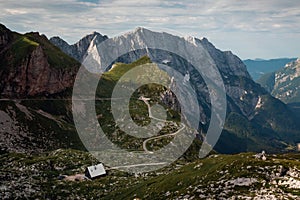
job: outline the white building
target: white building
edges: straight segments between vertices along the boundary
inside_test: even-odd
[[[97,165],[87,167],[85,172],[85,176],[91,179],[93,179],[101,176],[106,175],[106,172],[104,167],[102,163]]]

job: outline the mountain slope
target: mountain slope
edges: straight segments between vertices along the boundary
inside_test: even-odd
[[[265,74],[260,77],[256,82],[258,83],[270,93],[272,93],[272,91],[274,88],[275,82],[275,78],[276,72],[272,72]]]
[[[274,197],[275,199],[285,197],[294,198],[298,198],[299,192],[299,162],[296,158],[300,155],[291,155],[291,160],[283,158],[289,155],[281,156],[267,156],[268,161],[263,161],[254,158],[254,154],[239,154],[237,155],[214,155],[199,161],[180,167],[169,174],[155,177],[137,184],[128,189],[122,189],[109,194],[105,199],[113,198],[128,199],[133,196],[138,198],[161,199],[245,199],[253,197],[263,198],[269,198]]]
[[[257,81],[257,82],[267,90],[273,95],[278,98],[284,102],[288,104],[289,107],[294,113],[299,120],[300,116],[300,97],[299,88],[300,84],[299,79],[299,69],[300,71],[299,59],[297,60],[292,62],[288,64],[283,68],[275,72],[271,73],[265,75]]]
[[[1,152],[38,152],[61,147],[70,148],[68,147],[83,149],[82,145],[78,137],[72,121],[71,106],[71,94],[72,88],[80,63],[62,52],[57,47],[50,43],[46,37],[37,33],[20,34],[9,30],[1,24],[0,37],[0,98],[0,120],[1,128],[0,132]]]
[[[170,77],[163,71],[153,64],[149,58],[145,56],[138,60],[130,64],[118,63],[109,71],[104,73],[99,81],[96,95],[99,100],[96,100],[96,107],[97,115],[100,116],[98,120],[105,133],[110,139],[112,141],[122,147],[122,149],[137,150],[143,150],[143,142],[147,139],[136,138],[129,135],[119,125],[117,126],[114,120],[114,116],[112,114],[111,101],[107,100],[100,100],[103,99],[112,98],[112,92],[117,83],[122,83],[122,87],[126,88],[127,92],[130,93],[133,85],[138,84],[138,80],[143,80],[143,76],[137,76],[137,82],[133,81],[120,79],[125,73],[140,65],[145,65],[145,73],[150,74],[160,74],[159,78],[160,80],[164,79],[170,82]],[[165,108],[167,112],[167,122],[163,123],[163,127],[160,131],[157,127],[153,127],[152,133],[158,131],[157,135],[166,135],[175,132],[179,129],[178,124],[180,121],[180,116],[178,111],[171,109],[172,105],[168,106],[163,100],[164,95],[168,89],[162,86],[155,84],[148,84],[139,88],[133,93],[129,102],[129,108],[130,114],[134,122],[141,126],[149,125],[151,119],[150,118],[148,108],[144,102],[140,100],[140,97],[151,97],[149,103],[151,106],[159,104]],[[153,149],[163,147],[165,143],[174,137],[166,137],[151,143],[150,149]],[[129,130],[133,132],[135,131],[134,127]],[[120,109],[119,112],[122,113],[125,111]],[[125,123],[124,126],[131,126]]]
[[[129,45],[137,50],[128,53],[118,58],[116,62],[130,63],[147,54],[153,62],[163,64],[167,61],[169,66],[181,73],[184,76],[188,71],[191,75],[190,80],[193,84],[197,94],[197,98],[200,103],[201,116],[200,131],[206,132],[210,119],[210,107],[209,96],[206,85],[203,79],[197,71],[193,69],[194,67],[181,57],[175,54],[161,50],[147,47],[147,39],[151,38],[155,38],[159,44],[163,42],[163,38],[167,37],[171,37],[175,48],[186,48],[181,46],[175,46],[181,43],[187,41],[199,48],[204,54],[208,53],[211,57],[219,70],[224,81],[227,94],[227,117],[224,131],[216,147],[217,152],[229,153],[245,151],[259,151],[266,149],[269,151],[284,151],[296,148],[296,143],[300,138],[299,127],[293,114],[282,102],[272,97],[259,85],[252,80],[246,69],[246,67],[241,60],[230,52],[223,52],[217,49],[206,39],[201,40],[194,38],[180,38],[175,36],[171,36],[166,33],[157,33],[143,28],[139,28],[134,31],[118,37],[109,39],[115,50],[120,44],[125,45]],[[98,48],[103,45],[91,44],[89,53],[97,60],[101,60],[102,55],[102,49]],[[116,57],[115,52],[109,55]],[[189,50],[180,49],[188,53]],[[99,70],[107,70],[110,68]]]

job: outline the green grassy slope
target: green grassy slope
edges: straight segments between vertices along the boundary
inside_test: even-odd
[[[34,41],[29,39],[28,37],[16,34],[15,33],[15,38],[16,38],[11,47],[11,52],[14,57],[14,62],[13,60],[14,65],[18,64],[25,58],[27,54],[31,52],[39,45],[38,43]]]
[[[130,64],[116,63],[111,70],[102,75],[98,85],[97,92],[96,109],[100,125],[109,138],[116,144],[123,148],[131,150],[142,150],[142,144],[145,139],[139,139],[131,136],[122,131],[115,123],[111,110],[111,101],[105,98],[111,98],[112,92],[115,86],[119,80],[125,73],[138,66],[151,63],[149,57],[145,56]],[[145,126],[149,124],[151,119],[149,118],[148,107],[143,101],[139,100],[139,96],[151,97],[150,104],[152,105],[159,104],[167,110],[167,120],[174,122],[165,123],[163,128],[159,131],[158,135],[163,135],[172,133],[178,131],[178,124],[180,121],[180,114],[165,105],[161,103],[160,96],[166,89],[165,87],[155,84],[147,84],[132,93],[129,105],[129,112],[134,122],[141,126]],[[145,65],[145,73],[158,73],[162,75],[159,78],[165,77],[167,79],[169,78],[166,73],[161,70],[157,67],[155,69],[156,72],[150,71],[148,72],[147,65]],[[130,80],[122,80],[122,86],[130,88],[135,83]],[[164,139],[157,141],[153,148],[166,144],[170,141],[164,138]],[[144,78],[143,77],[136,76],[137,80]],[[148,68],[152,70],[154,68]],[[129,89],[128,92],[132,92]]]

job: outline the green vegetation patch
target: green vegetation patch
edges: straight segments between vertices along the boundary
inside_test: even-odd
[[[14,65],[17,64],[18,64],[30,53],[39,45],[38,43],[34,41],[29,39],[28,37],[24,36],[20,36],[13,44],[11,48],[11,51],[14,57]]]

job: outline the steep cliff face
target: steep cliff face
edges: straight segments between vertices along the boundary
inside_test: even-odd
[[[107,39],[108,39],[108,37],[99,33],[95,32],[93,32],[93,33],[86,36],[76,43],[72,45],[70,45],[58,36],[50,38],[50,42],[54,44],[54,45],[58,47],[64,52],[68,55],[76,59],[77,61],[82,62],[84,59],[86,55],[88,47],[89,47],[92,40],[94,40],[98,42],[96,43],[100,43]]]
[[[221,73],[222,73],[226,76],[227,75],[242,76],[248,79],[252,79],[248,72],[245,65],[244,64],[239,58],[230,51],[222,51],[218,49],[210,42],[205,38],[199,39],[195,38],[196,43],[200,43],[209,53],[210,55],[216,63]]]
[[[75,78],[76,72],[76,68],[72,69],[66,71],[62,69],[52,69],[50,65],[47,60],[47,56],[40,45],[29,54],[22,61],[16,68],[9,67],[8,72],[1,74],[1,92],[2,96],[6,97],[21,96],[33,96],[41,94],[54,94],[63,91],[67,88],[72,86]]]
[[[37,33],[33,33],[22,35],[11,32],[7,29],[5,31],[1,31],[2,35],[2,50],[0,55],[1,59],[0,72],[0,93],[2,97],[25,97],[45,94],[47,95],[61,92],[72,86],[78,69],[81,65],[65,55],[55,53],[59,51],[55,47],[50,45],[45,37],[46,36],[41,36]],[[66,69],[65,65],[69,65]]]

